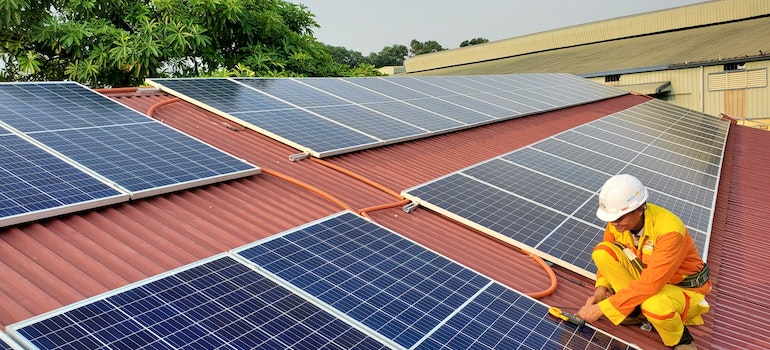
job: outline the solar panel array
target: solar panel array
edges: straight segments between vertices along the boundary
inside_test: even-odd
[[[2,191],[0,195],[0,225],[5,226],[46,217],[148,196],[258,173],[258,168],[124,106],[79,84],[70,82],[51,83],[0,83],[0,157],[3,161],[0,167]]]
[[[148,83],[227,118],[244,126],[265,134],[315,157],[324,157],[433,135],[498,121],[586,103],[626,94],[625,91],[566,74],[523,74],[519,75],[427,77],[305,78],[149,79]]]
[[[461,349],[492,349],[502,347],[548,349],[581,349],[610,344],[605,348],[626,349],[629,345],[592,328],[580,329],[547,316],[547,306],[502,285],[381,226],[348,212],[344,212],[267,239],[233,252],[253,263],[257,269],[289,284],[304,294],[329,306],[403,348],[434,349],[442,348]]]
[[[640,179],[651,191],[649,201],[671,210],[683,220],[702,255],[706,258],[720,171],[729,122],[656,100],[652,100],[572,129],[509,153],[406,190],[401,194],[421,205],[454,218],[495,237],[540,255],[589,277],[595,277],[595,267],[591,259],[592,248],[601,240],[606,224],[595,217],[599,189],[610,176],[621,173],[629,173]]]
[[[547,306],[498,283],[351,212],[342,212],[240,248],[126,287],[10,326],[7,330],[18,342],[31,348],[48,349],[115,348],[148,349],[208,349],[219,348],[374,349],[383,348],[406,349],[468,349],[521,348],[544,349],[632,349],[631,345],[589,326],[579,328],[548,315]]]

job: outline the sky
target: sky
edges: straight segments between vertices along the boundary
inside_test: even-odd
[[[462,41],[480,37],[495,41],[565,27],[703,2],[707,0],[405,0],[378,1],[374,0],[287,0],[292,3],[305,5],[315,18],[320,27],[313,30],[316,39],[328,45],[339,46],[367,55],[372,52],[379,53],[385,46],[400,45],[408,46],[412,39],[422,42],[435,40],[445,49],[457,48]]]

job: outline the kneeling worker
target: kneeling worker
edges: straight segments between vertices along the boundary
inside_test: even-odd
[[[662,207],[647,202],[648,190],[638,179],[630,175],[622,174],[611,177],[602,187],[599,196],[598,218],[609,223],[606,227],[603,240],[594,249],[592,257],[598,270],[594,294],[587,298],[586,304],[575,314],[589,323],[605,315],[614,325],[640,323],[642,316],[653,325],[665,345],[678,349],[697,349],[686,325],[704,324],[701,315],[710,309],[704,298],[711,288],[706,264],[701,259],[693,240],[680,218]]]

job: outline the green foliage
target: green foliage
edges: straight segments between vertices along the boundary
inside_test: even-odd
[[[385,47],[378,53],[371,53],[368,57],[369,62],[375,67],[394,66],[399,66],[403,65],[404,61],[408,54],[408,49],[405,45],[394,44],[394,45]]]
[[[446,50],[438,42],[434,41],[430,41],[420,42],[414,39],[410,43],[410,47],[409,51],[410,55],[414,56],[424,54],[436,52]]]
[[[74,80],[93,87],[140,85],[146,77],[165,76],[237,75],[258,76],[321,76],[359,74],[358,64],[349,66],[335,62],[326,47],[312,36],[318,25],[306,7],[279,0],[116,0],[110,1],[88,0],[0,0],[0,56],[5,66],[0,78],[7,81],[30,80]]]
[[[466,40],[461,43],[460,43],[459,47],[463,47],[475,45],[489,42],[489,40],[488,39],[479,37],[480,38],[469,39],[471,40]]]
[[[340,47],[328,45],[326,47],[334,62],[336,62],[352,68],[359,66],[359,64],[365,64],[370,63],[368,57],[364,57],[362,53],[357,51],[349,50],[344,47]]]

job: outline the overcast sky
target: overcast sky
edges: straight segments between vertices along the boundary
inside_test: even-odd
[[[306,5],[321,27],[314,30],[315,37],[325,44],[344,47],[367,55],[372,52],[380,52],[384,47],[396,44],[408,46],[413,38],[421,42],[436,41],[446,49],[457,48],[462,41],[480,37],[493,41],[570,26],[703,2],[706,0],[390,0],[386,1],[366,0],[288,0],[289,2]]]

